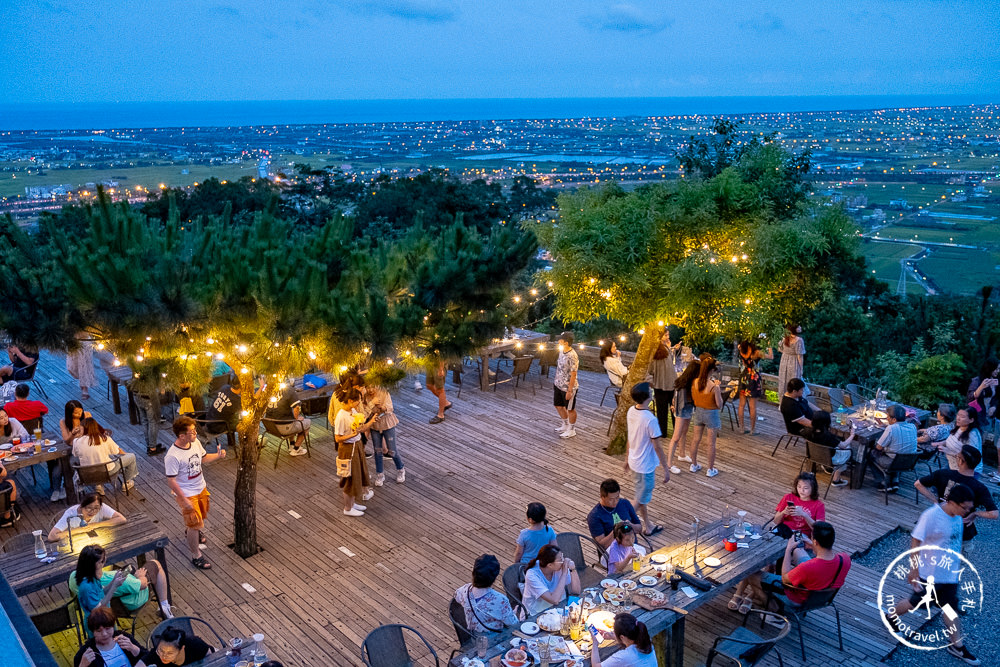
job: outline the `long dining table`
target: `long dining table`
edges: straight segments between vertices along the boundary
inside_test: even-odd
[[[40,452],[36,453],[33,447],[30,452],[18,454],[13,453],[0,460],[10,475],[21,468],[29,468],[34,465],[54,461],[60,466],[63,474],[63,484],[66,495],[66,504],[71,505],[77,501],[74,479],[74,472],[70,463],[71,449],[58,434],[51,432],[44,432],[42,436],[43,440],[51,441],[49,445],[43,444]],[[26,445],[35,443],[23,443]]]
[[[736,551],[726,551],[722,538],[732,534],[733,527],[725,527],[721,520],[700,525],[698,536],[655,550],[644,560],[639,572],[632,571],[611,579],[635,581],[639,588],[648,588],[638,583],[640,577],[657,574],[652,561],[654,557],[665,557],[685,578],[676,591],[671,589],[668,576],[658,577],[656,585],[648,587],[663,593],[666,598],[666,606],[649,610],[636,606],[630,612],[647,627],[658,655],[659,664],[674,667],[684,667],[685,617],[725,592],[748,576],[777,560],[785,549],[786,541],[771,532],[763,532],[755,539],[750,535],[749,526],[746,538],[738,540]],[[522,634],[517,628],[509,628],[492,634],[484,662],[490,665],[500,665],[500,659],[510,647],[511,639]],[[462,658],[476,658],[476,647],[465,647],[448,663],[452,667],[462,667]],[[601,642],[599,649],[602,660],[617,650],[617,644],[612,639]],[[711,558],[718,559],[719,565],[711,568],[705,561]],[[691,580],[708,587],[702,590],[690,584]],[[611,605],[610,609],[620,612],[625,610],[620,606]],[[536,621],[540,613],[526,620]],[[549,633],[540,632],[537,636],[542,637]]]
[[[850,479],[850,489],[857,489],[862,487],[868,466],[869,453],[881,437],[888,425],[887,419],[864,416],[859,410],[847,415],[848,423],[842,424],[835,422],[830,426],[830,431],[842,439],[846,439],[850,433],[850,422],[854,423],[856,428],[852,459],[854,463]],[[930,411],[903,405],[907,412],[908,419],[918,423],[918,428],[922,428],[931,415]],[[897,405],[895,402],[887,405]]]

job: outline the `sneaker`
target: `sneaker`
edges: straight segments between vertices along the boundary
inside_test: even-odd
[[[702,470],[702,465],[692,463],[689,468],[690,472],[695,473],[700,472],[698,471]]]
[[[888,489],[889,494],[890,493],[894,493],[898,492],[899,488],[900,488],[898,484],[892,484]]]
[[[359,517],[364,516],[364,512],[353,508],[350,510],[344,510],[343,513],[344,515],[354,517]]]
[[[165,619],[170,619],[174,617],[170,604],[166,601],[162,601],[160,604],[160,609],[162,614]]]
[[[562,432],[568,428],[568,424],[565,423],[561,423],[555,430],[557,432]]]
[[[950,645],[945,648],[949,654],[957,658],[970,665],[980,665],[981,663],[964,645],[959,647]]]
[[[99,484],[95,486],[95,492],[100,495],[104,496],[104,488],[103,484]]]
[[[0,518],[0,528],[5,528],[12,527],[15,522],[12,511],[9,516]]]
[[[352,507],[355,510],[363,512],[367,509],[367,506],[354,503]]]
[[[560,433],[559,437],[563,438],[567,438],[576,437],[577,433],[572,425],[570,428]]]
[[[301,456],[307,453],[304,447],[299,446],[297,447],[293,447],[289,452],[289,456]]]
[[[123,487],[126,491],[130,491],[135,488],[135,484],[134,480],[128,480],[124,482]]]
[[[367,501],[371,499],[374,495],[374,491],[370,489],[362,496],[362,500]]]
[[[849,481],[844,479],[839,479],[841,480],[834,481],[832,482],[832,486],[837,487],[841,487],[849,485]]]
[[[64,488],[60,488],[53,491],[50,497],[50,502],[56,502],[60,500],[65,499],[66,496]]]
[[[679,474],[682,472],[680,468],[676,466],[671,466],[669,471],[673,474]]]
[[[687,463],[691,463],[692,459],[688,456],[682,456],[677,458],[678,461]]]
[[[374,477],[374,486],[379,487],[383,486],[385,477],[383,473],[377,473]]]
[[[715,468],[711,468],[706,471],[706,476],[710,478],[713,477],[717,476],[720,472]]]
[[[400,484],[405,483],[405,479],[406,475],[405,473],[405,469],[398,469],[397,474],[396,483]]]
[[[366,458],[370,458],[374,456],[374,450],[370,446],[365,448],[365,454]]]

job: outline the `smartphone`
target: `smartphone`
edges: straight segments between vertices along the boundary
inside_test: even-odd
[[[802,533],[799,531],[795,531],[793,534],[793,538],[797,541],[801,541]]]
[[[794,507],[795,505],[796,504],[792,501],[787,501],[787,507],[790,509]]]

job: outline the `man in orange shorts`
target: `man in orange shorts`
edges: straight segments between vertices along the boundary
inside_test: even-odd
[[[217,454],[208,454],[198,439],[195,419],[183,415],[172,424],[176,439],[165,456],[164,462],[168,485],[175,496],[183,515],[186,528],[186,538],[193,565],[202,570],[211,569],[212,565],[201,553],[200,546],[206,542],[202,532],[205,518],[209,510],[209,495],[203,474],[203,465],[226,456],[226,451],[220,447]]]

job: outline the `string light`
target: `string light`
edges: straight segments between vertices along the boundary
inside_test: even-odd
[[[213,338],[210,337],[206,339],[207,344],[211,345],[215,342]]]
[[[515,295],[513,298],[513,302],[516,303],[520,303],[521,299],[522,298],[518,295]]]
[[[104,350],[105,349],[105,345],[103,342],[96,344],[96,349],[100,350]]]
[[[317,357],[316,353],[312,351],[308,352],[308,357],[313,360],[315,360]]]
[[[241,353],[246,353],[248,349],[246,345],[239,345],[237,350]]]

